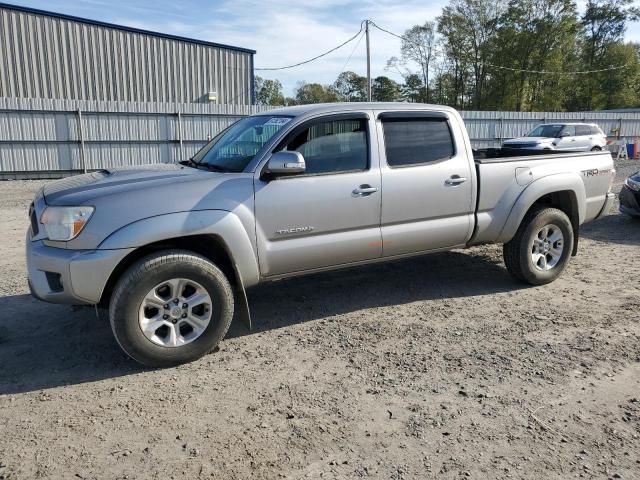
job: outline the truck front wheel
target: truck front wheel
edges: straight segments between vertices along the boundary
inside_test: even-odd
[[[192,361],[213,350],[226,334],[233,316],[233,292],[225,275],[207,259],[189,251],[171,250],[156,253],[141,259],[130,267],[118,281],[111,299],[109,313],[112,330],[119,345],[134,360],[151,367],[168,367]]]
[[[534,285],[542,285],[552,282],[560,275],[567,265],[573,248],[574,239],[572,225],[567,215],[560,210],[553,208],[542,208],[530,212],[526,215],[513,239],[504,245],[503,256],[508,271],[518,280]]]

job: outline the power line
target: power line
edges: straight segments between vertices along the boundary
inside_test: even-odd
[[[351,59],[361,42],[364,35],[361,30],[360,35],[360,36],[357,41],[355,46],[342,68],[338,77],[344,72]]]
[[[506,70],[510,71],[537,74],[562,75],[577,75],[598,73],[622,69],[629,66],[629,64],[625,64],[617,66],[611,66],[608,68],[584,71],[565,72],[561,71],[535,70],[507,67],[493,64],[486,62],[479,62],[484,66],[493,68]],[[379,30],[383,32],[398,38],[407,43],[415,45],[419,47],[425,47],[421,44],[409,40],[403,36],[390,31],[379,26],[375,22],[371,21],[369,23]]]
[[[508,67],[491,64],[486,62],[481,64],[489,67],[511,71],[538,74],[561,75],[577,75],[597,73],[618,70],[629,66],[629,64],[614,66],[608,68],[595,70],[581,71],[566,72],[558,71],[534,70],[515,68]]]
[[[413,43],[417,45],[421,45],[414,42],[412,42],[408,40],[403,36],[396,34],[377,25],[374,21],[370,20],[369,23],[379,30],[383,32],[398,38],[409,43]]]
[[[341,44],[325,52],[310,59],[291,65],[280,67],[255,68],[256,71],[275,71],[288,69],[300,66],[312,62],[325,56],[341,48],[356,39],[361,33],[363,29],[364,20],[360,25],[360,29],[357,33]]]

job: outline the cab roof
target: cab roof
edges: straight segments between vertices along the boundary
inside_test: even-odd
[[[334,113],[368,110],[380,110],[425,111],[456,112],[453,108],[446,106],[417,103],[389,102],[344,102],[340,103],[331,103],[299,105],[274,109],[259,113],[258,115],[277,115],[297,117],[311,114]]]

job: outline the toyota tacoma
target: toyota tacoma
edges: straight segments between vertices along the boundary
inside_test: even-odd
[[[191,159],[173,164],[96,171],[46,184],[31,204],[26,253],[31,294],[47,302],[108,306],[111,326],[118,343],[129,356],[146,366],[165,367],[191,361],[213,350],[225,335],[234,316],[251,325],[246,290],[256,284],[304,274],[490,243],[503,244],[506,268],[517,281],[540,285],[556,280],[577,250],[580,225],[609,213],[614,197],[610,190],[615,173],[610,152],[554,152],[497,149],[473,150],[461,116],[452,108],[420,104],[355,103],[299,106],[268,111],[241,119],[217,135]]]

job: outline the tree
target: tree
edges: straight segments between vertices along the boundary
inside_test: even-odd
[[[577,15],[575,3],[571,0],[512,0],[502,18],[497,34],[496,42],[499,47],[492,58],[491,64],[513,69],[505,72],[496,72],[503,82],[498,86],[502,97],[502,108],[530,111],[544,109],[561,110],[566,101],[566,94],[570,89],[569,77],[534,72],[573,70],[577,67],[576,61]]]
[[[584,51],[587,55],[590,65],[594,64],[595,60],[604,53],[605,48],[610,44],[622,41],[626,30],[626,22],[636,20],[640,17],[640,7],[633,6],[635,0],[588,0],[586,9],[581,19],[580,24],[583,29],[584,41]]]
[[[442,43],[445,61],[448,65],[449,86],[449,90],[445,95],[449,100],[449,104],[457,108],[465,108],[466,83],[470,70],[470,53],[471,49],[467,31],[462,24],[464,20],[460,15],[454,14],[453,5],[443,8],[443,13],[438,19],[438,31],[442,38]]]
[[[537,111],[556,111],[640,107],[640,45],[622,41],[629,21],[640,19],[638,0],[586,0],[584,13],[578,14],[575,0],[450,0],[437,19],[437,28],[429,22],[415,26],[405,32],[399,56],[388,59],[386,70],[398,73],[403,79],[401,86],[384,76],[376,78],[372,86],[373,98],[377,100],[403,100],[411,102],[435,102],[452,106],[459,109]],[[366,79],[353,72],[343,72],[332,86],[308,85],[297,93],[304,102],[333,101],[333,95],[344,101],[360,101],[366,97]],[[602,70],[585,74],[580,72]]]
[[[616,42],[608,45],[605,52],[605,56],[611,65],[626,65],[623,69],[609,71],[598,74],[603,80],[603,86],[597,94],[593,96],[593,100],[597,105],[609,109],[640,106],[640,45],[629,43]]]
[[[256,104],[261,105],[284,105],[285,101],[283,93],[283,88],[281,82],[277,80],[264,79],[256,75],[254,83]]]
[[[386,101],[390,102],[397,101],[401,96],[400,85],[396,82],[388,77],[384,76],[377,76],[372,83],[372,97],[374,101]]]
[[[340,101],[349,102],[357,102],[366,101],[367,97],[367,81],[366,77],[361,76],[351,71],[345,71],[340,74],[332,86],[333,91],[338,95]]]
[[[436,31],[435,22],[426,21],[423,25],[416,25],[406,31],[402,37],[401,51],[402,61],[403,64],[410,62],[417,64],[421,72],[426,102],[429,102],[429,75],[431,65],[435,58],[436,54],[435,48],[436,44]]]
[[[404,98],[413,103],[421,102],[426,100],[424,84],[420,76],[416,74],[410,74],[405,77],[405,81],[401,88],[401,92]]]
[[[626,22],[640,18],[640,8],[633,5],[635,0],[588,0],[585,11],[580,21],[582,29],[582,50],[583,66],[589,70],[597,70],[615,64],[612,57],[614,53],[621,53],[615,46],[621,44],[626,30]],[[614,83],[624,83],[624,78],[618,78],[614,81],[614,77],[628,75],[628,72],[601,72],[590,76],[586,79],[583,94],[583,100],[589,110],[595,106],[612,108],[612,98],[611,91]],[[598,86],[605,84],[609,90],[609,94],[603,96],[597,94]]]
[[[495,40],[496,33],[500,24],[499,20],[504,11],[505,2],[501,0],[452,0],[450,4],[444,8],[441,15],[438,19],[438,31],[443,37],[443,45],[448,54],[455,56],[455,69],[461,73],[468,66],[470,70],[473,87],[472,107],[476,109],[482,109],[484,105],[485,88],[488,78],[488,60],[497,47]]]
[[[318,83],[307,83],[303,81],[299,82],[295,90],[296,103],[301,104],[328,103],[339,101],[338,95],[330,86],[326,86]]]

